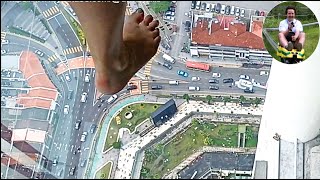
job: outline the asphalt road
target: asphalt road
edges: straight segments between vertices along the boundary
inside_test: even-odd
[[[189,86],[196,86],[200,87],[200,91],[192,91],[193,94],[215,94],[219,95],[224,94],[245,94],[242,90],[235,86],[229,87],[230,83],[225,84],[221,81],[225,78],[232,78],[236,81],[239,80],[239,75],[244,74],[249,75],[251,79],[253,78],[257,82],[263,85],[267,84],[268,76],[260,76],[260,71],[262,70],[256,69],[232,68],[220,67],[213,67],[210,73],[205,72],[186,69],[185,65],[182,61],[178,61],[177,60],[175,64],[171,64],[173,68],[170,70],[161,65],[158,65],[154,60],[151,72],[151,81],[149,85],[149,89],[153,85],[162,85],[164,89],[158,90],[150,90],[152,94],[165,94],[176,93],[180,94],[191,93],[188,89]],[[222,73],[220,78],[214,78],[219,80],[219,84],[212,84],[219,86],[219,90],[209,90],[209,79],[214,79],[211,74],[214,72]],[[255,93],[251,95],[265,96],[267,90],[260,88],[254,87]],[[177,75],[177,70],[182,70],[188,73],[190,77],[184,77]],[[181,83],[178,85],[169,85],[168,82],[170,80],[176,80]],[[192,76],[200,77],[200,81],[191,81]],[[157,61],[163,62],[160,54]]]

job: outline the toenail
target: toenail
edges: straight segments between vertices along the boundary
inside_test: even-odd
[[[135,11],[139,13],[144,13],[143,9],[141,8],[139,8]]]

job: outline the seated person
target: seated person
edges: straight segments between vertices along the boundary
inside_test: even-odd
[[[279,25],[279,32],[278,36],[280,44],[283,47],[290,51],[294,48],[300,51],[302,50],[304,45],[305,39],[305,34],[303,31],[303,27],[300,21],[296,19],[295,18],[296,11],[295,7],[289,5],[286,9],[286,14],[287,18],[286,19],[281,21]]]

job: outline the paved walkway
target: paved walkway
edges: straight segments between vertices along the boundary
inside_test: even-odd
[[[56,69],[56,71],[57,75],[61,74],[69,70],[70,69],[87,68],[95,68],[93,59],[91,58],[93,57],[89,57],[84,61],[83,57],[76,57],[78,58],[70,59],[68,60],[69,68],[63,63],[60,63]]]

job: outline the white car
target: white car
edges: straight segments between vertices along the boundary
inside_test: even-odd
[[[1,44],[9,44],[9,41],[7,40],[1,40]]]
[[[225,10],[226,6],[224,5],[221,6],[221,11],[220,12],[221,14],[225,14]]]
[[[240,74],[239,79],[243,79],[248,80],[251,78],[247,75],[241,75]]]
[[[219,73],[214,72],[212,75],[212,77],[217,78],[221,77],[221,74]]]
[[[82,136],[81,134],[81,139],[80,140],[81,142],[85,142],[86,138],[86,137],[88,134],[88,132],[83,132]]]
[[[215,12],[215,10],[216,4],[211,4],[211,12]]]
[[[265,75],[269,75],[269,72],[267,71],[260,71],[260,76]]]
[[[90,82],[90,77],[89,79],[90,74],[86,74],[85,77],[85,82],[88,82],[86,83]]]
[[[41,57],[45,56],[44,55],[44,53],[39,50],[36,50],[35,53]]]
[[[118,97],[117,94],[115,94],[111,96],[107,101],[108,104],[110,104],[115,101]]]
[[[174,21],[175,19],[175,17],[173,16],[165,16],[164,19],[167,20]]]
[[[66,74],[65,77],[68,82],[72,81],[71,80],[71,79],[69,74]]]
[[[235,14],[235,16],[239,17],[240,15],[240,8],[238,7],[236,7]]]
[[[64,114],[66,114],[66,116],[69,112],[69,107],[70,109],[69,105],[65,105],[64,108]]]
[[[210,8],[211,4],[207,3],[206,8],[206,12],[210,12]]]
[[[8,52],[5,50],[1,50],[1,55],[6,54]]]
[[[231,6],[231,8],[230,15],[234,15],[235,13],[235,6]]]
[[[246,10],[242,9],[241,8],[240,17],[244,17],[245,15],[245,11]]]
[[[83,92],[81,96],[81,102],[84,102],[82,103],[86,102],[87,97],[87,93],[85,92]]]
[[[194,81],[200,81],[200,77],[192,77],[191,80]]]

